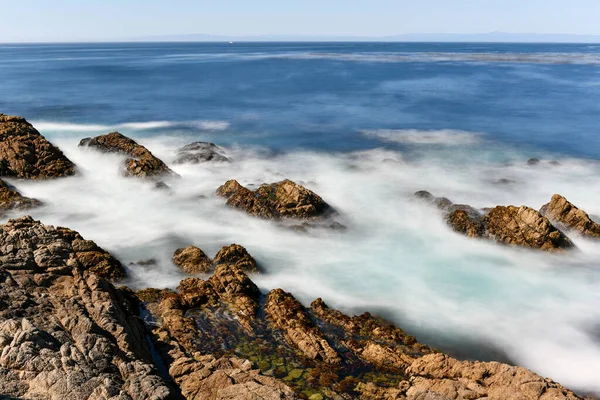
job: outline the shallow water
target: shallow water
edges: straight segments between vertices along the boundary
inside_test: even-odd
[[[445,225],[438,211],[411,198],[420,189],[477,207],[512,204],[539,208],[558,192],[591,214],[600,215],[600,163],[596,161],[599,143],[590,126],[597,123],[598,94],[582,84],[597,79],[597,66],[510,63],[475,65],[470,61],[390,62],[357,65],[355,60],[317,60],[320,64],[290,64],[277,54],[291,49],[260,49],[270,55],[271,74],[265,71],[265,60],[207,61],[164,55],[182,51],[161,45],[157,51],[141,46],[117,58],[118,44],[95,50],[112,69],[82,57],[89,51],[78,47],[35,47],[32,53],[18,53],[20,58],[51,57],[45,76],[32,76],[7,65],[18,61],[0,60],[0,75],[13,77],[0,99],[4,112],[24,115],[79,166],[80,176],[49,182],[12,181],[24,194],[44,201],[47,205],[31,214],[49,224],[68,226],[115,254],[124,264],[150,258],[159,260],[155,266],[129,266],[129,286],[175,287],[184,276],[170,261],[174,249],[194,243],[212,257],[224,244],[242,243],[267,271],[254,279],[265,291],[278,286],[292,292],[307,305],[318,296],[332,306],[350,312],[373,311],[386,316],[423,341],[464,356],[508,359],[578,390],[600,392],[598,376],[600,369],[600,243],[570,235],[579,249],[568,254],[552,254],[505,247],[456,235]],[[338,220],[350,228],[346,233],[317,230],[303,235],[224,207],[224,201],[212,195],[217,187],[232,177],[249,186],[289,178],[315,191],[340,212]],[[137,139],[182,176],[168,181],[172,192],[154,190],[152,183],[122,177],[118,171],[122,158],[76,147],[81,138],[116,129]],[[211,140],[223,145],[233,163],[174,165],[175,149],[194,140]],[[133,63],[158,75],[158,81],[114,71],[116,64],[127,70]],[[63,88],[56,82],[57,73],[70,68],[74,76],[62,78],[74,86]],[[327,86],[325,77],[346,73],[350,89],[335,80]],[[178,74],[189,62],[199,75],[188,74],[185,85]],[[537,50],[499,48],[495,51],[521,51],[543,58]],[[294,83],[294,75],[320,76],[322,86],[305,77]],[[239,87],[247,74],[264,80],[250,80],[246,92]],[[526,160],[534,155],[543,161],[537,166],[528,166]],[[185,88],[212,86],[219,89],[194,92]],[[123,97],[117,95],[119,84],[131,88]],[[395,104],[389,91],[404,94]],[[583,68],[578,76],[562,68]],[[508,113],[506,109],[519,106],[519,114]],[[488,104],[501,102],[499,109],[489,109]],[[182,50],[200,52],[199,45]],[[344,48],[345,55],[359,50]],[[212,99],[216,105],[202,109]],[[207,103],[196,102],[201,94]],[[289,76],[278,75],[285,68]]]

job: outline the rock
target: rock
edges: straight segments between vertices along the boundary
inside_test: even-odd
[[[197,141],[189,144],[177,150],[178,154],[174,162],[177,164],[187,163],[192,164],[196,164],[206,162],[228,162],[231,160],[222,154],[222,149],[213,143]]]
[[[29,123],[22,117],[0,114],[0,176],[16,177],[27,179],[48,179],[75,175],[75,164],[68,159],[61,151],[47,140]]]
[[[40,221],[36,221],[28,216],[10,220],[4,225],[0,225],[0,265],[7,270],[29,271],[34,274],[42,272],[46,274],[60,274],[66,269],[77,267],[91,272],[101,277],[109,279],[116,279],[124,276],[124,270],[121,263],[104,250],[97,246],[93,241],[83,239],[78,232],[65,228],[43,225]]]
[[[594,222],[588,214],[571,203],[564,197],[558,194],[554,194],[550,202],[546,204],[540,209],[540,213],[546,217],[551,221],[567,229],[572,230],[584,236],[596,238],[600,238],[600,224]]]
[[[513,206],[496,206],[482,219],[488,234],[501,243],[526,247],[536,248],[549,251],[562,251],[574,247],[569,238],[551,224],[549,220],[534,209],[524,206],[519,207]]]
[[[157,264],[157,260],[153,258],[149,258],[151,259],[147,259],[139,260],[134,262],[130,262],[129,265],[132,266],[148,266],[155,265]]]
[[[531,158],[527,161],[527,165],[532,166],[538,165],[540,162],[540,160],[536,158]]]
[[[189,247],[177,249],[174,253],[173,258],[174,264],[183,269],[185,272],[193,274],[211,272],[213,268],[213,264],[209,257],[199,248],[194,246],[187,246]]]
[[[95,272],[111,277],[121,273],[120,264],[92,242],[84,240],[75,231],[43,225],[27,216],[0,226],[0,393],[11,398],[28,398],[46,400],[61,398],[94,399],[172,399],[176,394],[163,379],[154,364],[151,350],[148,344],[148,331],[138,316],[137,300],[128,289],[118,289]],[[106,265],[111,263],[115,264],[112,272]]]
[[[103,152],[123,154],[129,156],[124,162],[125,166],[125,170],[124,174],[127,176],[148,177],[157,177],[169,175],[177,176],[164,162],[153,155],[148,149],[118,132],[112,132],[107,134],[98,136],[93,138],[85,138],[80,141],[79,147],[91,147]]]
[[[332,207],[319,196],[313,192],[289,180],[285,180],[277,183],[261,185],[255,192],[241,186],[236,180],[230,180],[216,190],[216,194],[227,199],[227,205],[242,210],[251,215],[267,219],[291,218],[296,219],[323,219],[335,213]]]
[[[243,246],[235,244],[223,247],[215,256],[213,261],[199,248],[194,246],[190,246],[176,250],[173,257],[173,262],[185,271],[192,274],[205,273],[213,272],[216,266],[221,265],[229,265],[234,266],[242,271],[250,273],[254,273],[261,272],[256,262]]]
[[[9,210],[15,209],[20,210],[25,210],[41,206],[43,203],[38,200],[30,198],[23,196],[12,186],[0,179],[0,209]]]

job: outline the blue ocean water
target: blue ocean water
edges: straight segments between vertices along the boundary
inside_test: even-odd
[[[563,44],[339,43],[101,43],[97,44],[52,44],[0,45],[0,112],[26,116],[29,120],[79,124],[115,124],[150,121],[226,121],[229,127],[217,136],[220,143],[259,144],[282,150],[303,148],[333,151],[344,151],[380,147],[380,140],[360,134],[364,129],[450,129],[484,133],[499,142],[590,158],[598,158],[600,151],[599,119],[600,111],[600,46]],[[198,128],[183,124],[179,130]]]

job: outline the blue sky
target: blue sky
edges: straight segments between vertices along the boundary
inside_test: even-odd
[[[2,19],[0,26],[0,42],[29,41],[123,39],[151,35],[190,34],[204,33],[222,35],[296,34],[374,36],[412,33],[481,33],[495,31],[522,33],[600,34],[600,0],[357,0],[305,0],[301,1],[283,0],[174,0],[170,1],[146,0],[0,0]]]

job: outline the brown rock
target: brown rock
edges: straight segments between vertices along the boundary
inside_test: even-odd
[[[497,206],[486,215],[483,220],[489,234],[496,240],[505,244],[536,248],[549,251],[562,251],[573,247],[572,242],[560,231],[553,226],[548,219],[535,210],[525,206],[518,207],[514,206]]]
[[[229,180],[217,190],[216,194],[228,199],[227,204],[232,207],[242,210],[251,215],[267,219],[293,218],[298,219],[324,218],[335,212],[319,195],[289,180],[279,182],[271,184],[263,184],[255,192],[243,187],[235,180]]]
[[[588,214],[571,203],[564,197],[555,193],[549,203],[542,206],[539,212],[553,222],[561,226],[574,231],[582,235],[596,238],[600,238],[600,224],[592,221]]]
[[[13,209],[21,210],[25,210],[37,207],[43,204],[38,200],[30,198],[23,196],[13,187],[0,179],[0,209],[8,210]]]
[[[73,175],[75,171],[75,165],[56,147],[48,141],[29,123],[22,117],[0,114],[0,175],[30,179],[48,179]]]
[[[448,224],[457,232],[473,238],[479,238],[484,236],[486,232],[486,228],[481,217],[474,217],[469,215],[467,211],[459,209],[453,211],[448,215],[447,220]]]
[[[93,138],[85,138],[80,141],[79,146],[81,147],[86,146],[94,148],[104,152],[124,154],[130,157],[125,160],[125,176],[150,177],[157,177],[167,175],[176,175],[164,162],[153,155],[148,149],[118,132],[112,132],[107,134],[98,136]]]
[[[255,260],[242,245],[232,244],[229,246],[224,246],[216,255],[213,261],[215,265],[225,264],[229,265],[233,265],[245,272],[259,272],[259,269]]]
[[[329,364],[337,364],[341,362],[341,359],[337,352],[333,349],[327,341],[323,333],[314,325],[303,306],[290,294],[280,289],[275,289],[268,293],[265,309],[267,317],[271,323],[275,328],[283,331],[285,339],[293,346],[297,348],[303,355],[312,360],[319,360]]]
[[[177,249],[174,253],[173,258],[173,263],[188,273],[194,274],[201,273],[208,273],[212,271],[213,267],[212,261],[210,259],[200,248],[193,246],[187,246],[189,247]]]

